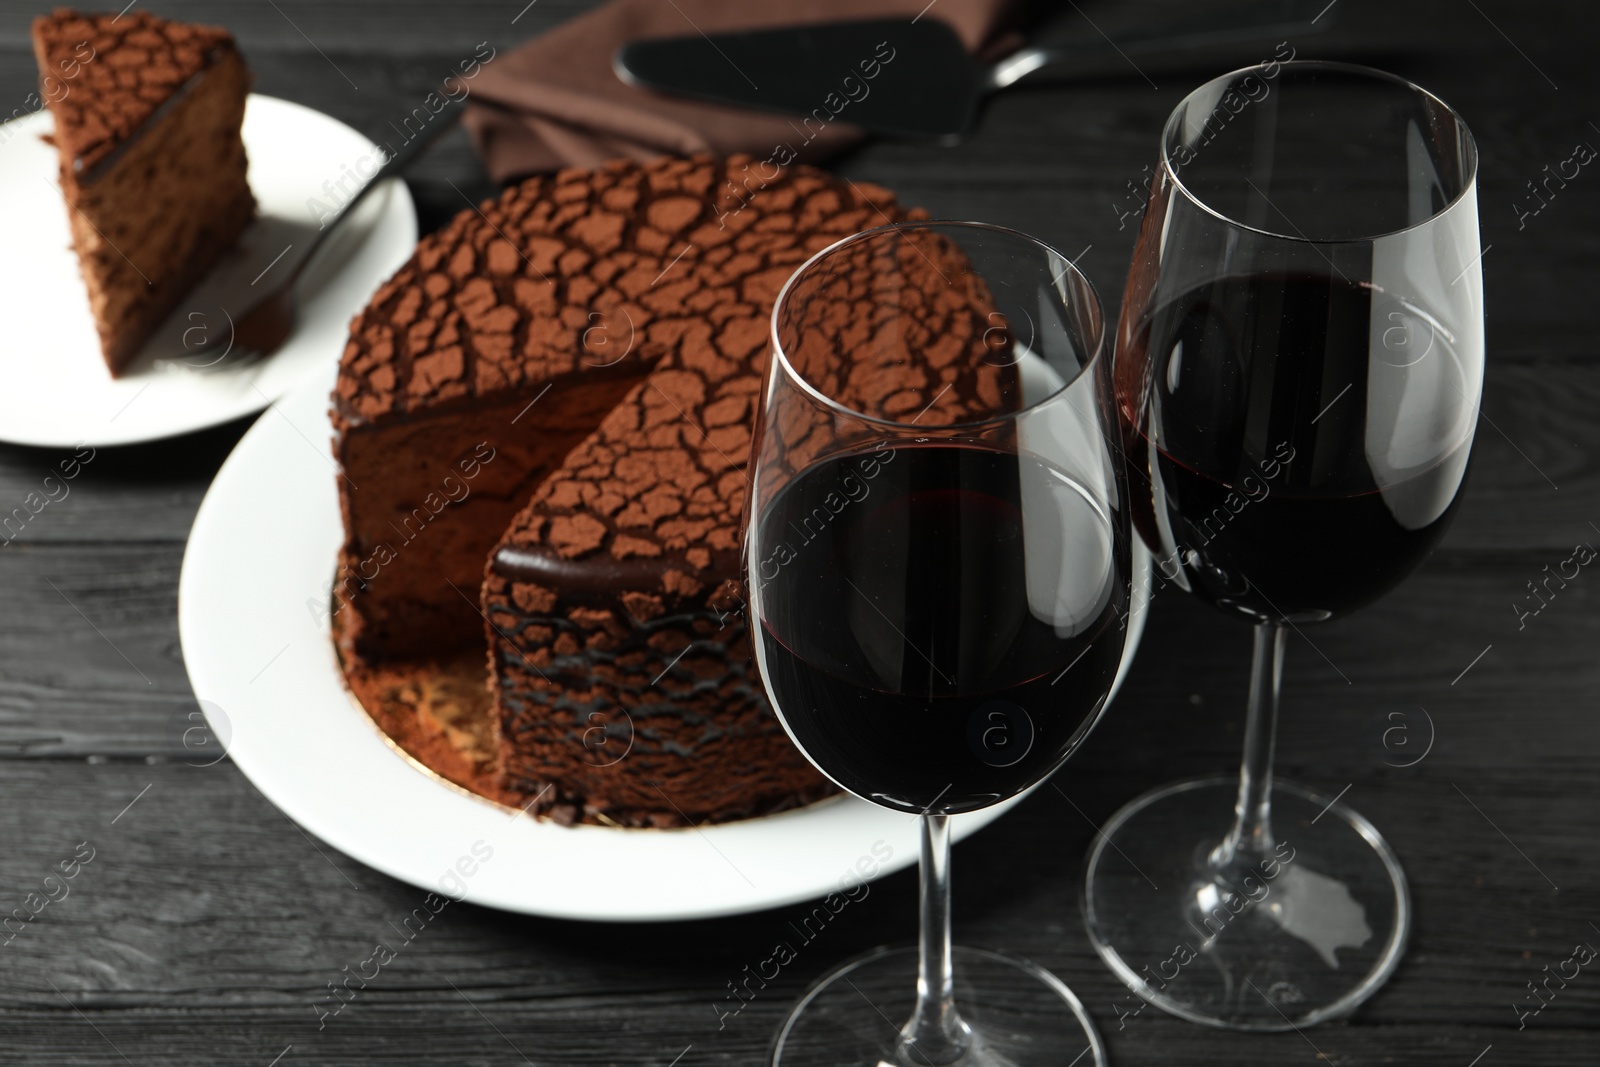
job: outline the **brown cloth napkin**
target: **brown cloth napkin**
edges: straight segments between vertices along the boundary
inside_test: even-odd
[[[618,45],[637,39],[881,17],[937,17],[948,23],[971,51],[994,55],[1006,42],[999,27],[1008,0],[812,0],[752,3],[738,0],[613,0],[486,64],[473,84],[473,98],[463,118],[492,177],[498,182],[565,166],[592,167],[619,156],[643,161],[665,154],[750,152],[767,159],[781,145],[790,145],[800,161],[815,161],[861,140],[862,132],[840,121],[830,122],[807,141],[788,117],[671,97],[626,85],[614,72],[611,59]]]

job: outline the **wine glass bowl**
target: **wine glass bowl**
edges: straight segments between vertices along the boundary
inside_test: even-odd
[[[791,738],[823,774],[859,797],[921,819],[923,930],[919,953],[878,952],[827,977],[803,999],[775,1045],[774,1063],[1021,1065],[1067,1046],[1103,1055],[1082,1007],[1046,971],[990,953],[951,951],[948,928],[948,817],[1015,797],[1060,767],[1103,711],[1124,650],[1131,593],[1132,537],[1100,307],[1088,282],[1063,255],[1023,234],[974,223],[913,222],[871,230],[836,243],[800,267],[779,295],[773,315],[773,355],[753,448],[745,569],[756,660],[768,695]],[[862,989],[916,989],[908,1019],[889,1017]],[[1007,991],[1003,1010],[983,1012],[995,987]],[[973,1011],[964,1016],[954,994],[958,980]]]
[[[1322,620],[1372,602],[1414,569],[1447,526],[1465,470],[1482,382],[1481,280],[1477,274],[1476,153],[1464,123],[1437,98],[1394,76],[1341,64],[1294,62],[1238,71],[1202,86],[1178,105],[1164,130],[1161,171],[1136,251],[1119,331],[1117,365],[1119,404],[1136,462],[1159,467],[1169,514],[1134,513],[1169,572],[1182,567],[1194,593],[1255,619]],[[1338,560],[1371,544],[1361,565],[1309,566],[1306,561]]]
[[[1239,778],[1180,783],[1137,798],[1111,818],[1090,855],[1084,906],[1092,942],[1111,968],[1142,997],[1181,1017],[1230,1028],[1272,1030],[1308,1025],[1352,1011],[1393,973],[1410,925],[1410,897],[1398,861],[1375,827],[1329,795],[1272,779],[1272,757],[1285,634],[1356,610],[1391,591],[1425,558],[1450,524],[1464,484],[1482,388],[1484,347],[1473,141],[1463,121],[1438,98],[1393,75],[1347,64],[1298,61],[1252,67],[1212,80],[1179,103],[1164,129],[1159,168],[1134,254],[1119,326],[1114,376],[1120,427],[1133,472],[1133,520],[1155,555],[1159,578],[1256,627],[1244,757]],[[1172,958],[1176,942],[1187,960],[1170,975],[1149,968]]]
[[[1101,709],[1119,664],[1129,594],[1130,540],[1109,437],[1099,429],[1109,412],[1099,312],[1087,283],[1064,259],[1018,234],[992,227],[921,224],[849,238],[795,276],[780,298],[775,320],[775,365],[758,442],[748,570],[763,678],[792,737],[825,774],[859,796],[909,812],[954,814],[996,804],[1039,781],[1062,763]]]

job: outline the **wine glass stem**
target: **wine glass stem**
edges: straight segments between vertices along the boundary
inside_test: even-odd
[[[913,1016],[902,1028],[897,1050],[900,1067],[945,1067],[963,1062],[972,1044],[972,1031],[961,1018],[954,1002],[950,926],[950,868],[951,848],[949,815],[926,814],[921,816],[920,893],[920,934],[917,1003]]]
[[[1211,867],[1219,872],[1228,867],[1253,866],[1257,858],[1271,853],[1275,845],[1271,824],[1271,796],[1273,760],[1286,627],[1280,620],[1258,623],[1254,632],[1250,687],[1235,822],[1228,836],[1211,854]]]

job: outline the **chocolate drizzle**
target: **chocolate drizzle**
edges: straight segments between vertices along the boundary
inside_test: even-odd
[[[577,559],[568,559],[536,546],[502,544],[495,553],[490,564],[495,572],[514,581],[534,583],[556,589],[563,598],[576,603],[592,604],[613,602],[622,590],[660,590],[663,575],[671,568],[686,566],[682,561],[663,557],[619,559],[603,555]]]

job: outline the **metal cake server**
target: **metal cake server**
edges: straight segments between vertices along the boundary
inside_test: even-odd
[[[991,65],[972,58],[949,25],[934,17],[836,22],[764,30],[639,40],[622,45],[613,56],[613,66],[621,80],[640,87],[725,104],[826,121],[834,118],[872,132],[916,139],[956,139],[975,123],[982,98],[1047,68],[1065,72],[1086,59],[1171,52],[1265,40],[1323,30],[1335,19],[1327,0],[1274,0],[1209,8],[1204,19],[1131,31],[1114,40],[1100,36],[1049,47],[1026,47]]]

